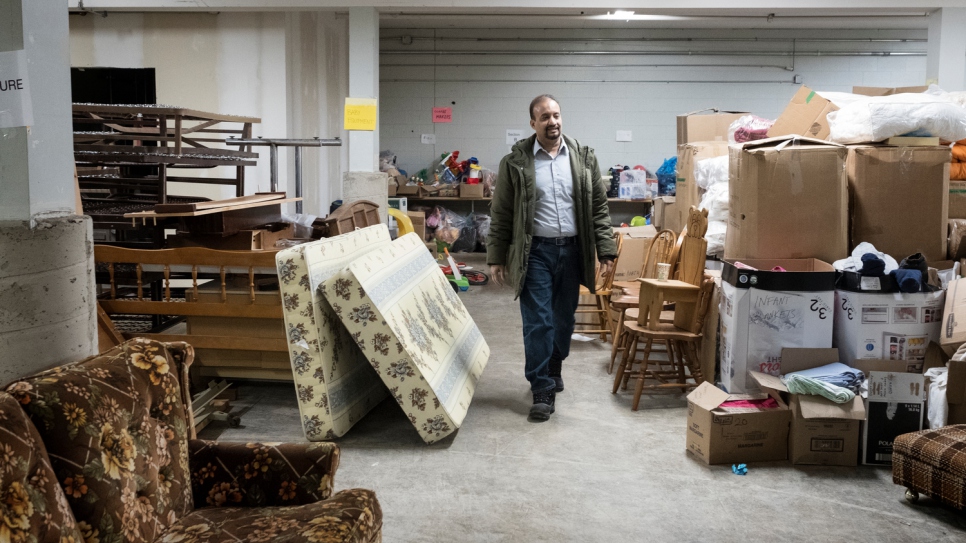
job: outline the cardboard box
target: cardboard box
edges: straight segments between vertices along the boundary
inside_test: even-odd
[[[707,382],[704,382],[687,396],[688,402],[687,432],[686,445],[688,451],[707,464],[724,464],[754,462],[777,461],[787,460],[790,413],[787,405],[778,397],[774,398],[780,404],[778,408],[759,411],[747,409],[721,409],[721,404],[727,401],[762,398],[766,395],[730,395]]]
[[[417,185],[408,185],[402,184],[397,186],[396,193],[397,196],[417,196],[420,191],[420,187]]]
[[[779,377],[752,371],[752,377],[762,389],[779,392],[790,408],[792,415],[789,436],[789,458],[793,464],[832,465],[851,466],[857,465],[861,421],[865,419],[865,409],[862,399],[858,396],[848,403],[838,404],[819,396],[790,394]],[[783,349],[781,375],[818,367],[839,361],[839,352],[835,349]]]
[[[411,211],[407,211],[407,215],[412,223],[414,231],[422,239],[425,241],[426,237],[426,216],[425,212]]]
[[[949,183],[949,190],[948,219],[966,219],[966,182],[962,181],[955,181],[951,180]]]
[[[787,136],[745,143],[730,148],[729,197],[729,219],[724,253],[725,259],[792,259],[815,258],[831,263],[848,256],[848,195],[845,165],[848,151],[844,146],[808,138]]]
[[[677,145],[695,142],[719,141],[727,144],[729,126],[737,119],[750,113],[742,112],[720,111],[714,107],[677,116]]]
[[[715,377],[718,366],[719,340],[719,328],[720,320],[719,307],[722,288],[721,270],[706,270],[706,274],[714,278],[715,285],[702,331],[702,338],[698,352],[699,365],[703,376],[707,381],[715,382]]]
[[[948,354],[952,354],[959,346],[966,342],[966,279],[953,280],[947,287],[943,313],[943,321],[939,343]]]
[[[482,199],[483,197],[484,188],[483,184],[466,184],[464,183],[459,185],[459,198],[476,199]]]
[[[680,145],[678,149],[676,173],[676,197],[675,207],[677,211],[677,222],[679,226],[678,233],[687,223],[687,217],[690,207],[699,205],[702,192],[696,184],[694,174],[695,163],[700,160],[728,155],[729,149],[727,141],[696,142]]]
[[[947,425],[966,424],[966,360],[950,360],[950,356],[945,353],[936,343],[929,345],[925,366],[925,370],[937,367],[948,367],[945,402],[947,402]],[[939,399],[931,397],[932,393],[930,379],[926,377],[927,405]]]
[[[426,246],[428,251],[431,253],[434,258],[434,259],[438,257],[438,248],[436,243],[435,240],[431,242],[424,242]]]
[[[852,94],[858,94],[868,96],[885,96],[903,93],[921,93],[928,90],[928,86],[894,87],[889,88],[885,87],[876,87],[854,86],[852,90]]]
[[[769,138],[791,135],[805,136],[823,140],[828,139],[830,132],[826,117],[828,113],[838,110],[837,106],[808,87],[802,86],[795,94],[788,105],[769,130],[767,134]]]
[[[899,259],[920,251],[929,261],[946,260],[947,244],[950,151],[949,147],[899,147],[864,145],[849,146],[847,165],[849,189],[852,201],[850,249],[861,242],[871,242],[877,249]],[[913,221],[891,220],[900,201],[904,216],[917,217]]]
[[[614,232],[623,234],[623,243],[616,267],[614,281],[632,281],[640,277],[643,261],[652,240],[657,235],[657,230],[651,225],[635,227],[614,228]]]
[[[922,372],[927,348],[930,342],[938,341],[942,325],[942,314],[946,292],[896,293],[854,292],[838,289],[835,293],[834,343],[841,355],[841,362],[849,364],[858,359],[906,360],[909,371]]]
[[[395,197],[397,194],[397,185],[393,184],[389,184],[388,187],[388,196],[391,197]]]
[[[735,268],[733,261],[725,261],[722,273],[722,290],[719,307],[720,317],[720,342],[721,384],[728,392],[737,393],[755,390],[758,386],[749,378],[749,370],[777,376],[781,368],[782,348],[828,348],[832,347],[834,290],[835,273],[832,265],[813,259],[799,260],[741,260],[758,271]],[[787,272],[771,272],[775,266],[781,266]]]
[[[925,413],[924,405],[926,394],[924,378],[921,373],[907,373],[905,361],[869,360],[856,360],[850,365],[865,372],[868,383],[868,397],[865,403],[866,413],[866,420],[863,426],[861,442],[861,463],[868,465],[890,465],[891,461],[893,440],[899,435],[922,430]]]
[[[681,232],[681,222],[676,201],[676,196],[664,196],[654,199],[653,225],[659,230],[667,229],[676,232]]]

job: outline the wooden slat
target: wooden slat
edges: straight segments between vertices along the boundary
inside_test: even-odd
[[[280,199],[229,206],[203,210],[192,212],[170,213],[157,213],[153,211],[146,211],[123,214],[124,218],[141,219],[160,219],[172,217],[193,217],[225,212],[265,206],[270,205],[276,205],[300,201],[303,198],[286,198]]]
[[[163,265],[168,264],[172,265],[225,266],[275,268],[275,252],[231,251],[223,251],[197,247],[190,247],[174,249],[160,249],[156,250],[134,249],[104,245],[95,245],[95,261],[99,263],[129,263]]]
[[[253,368],[208,367],[200,367],[199,371],[202,376],[209,377],[216,377],[236,379],[278,380],[293,381],[293,376],[291,369],[285,370]]]
[[[204,148],[200,149],[190,148],[184,148],[179,152],[175,152],[173,148],[118,145],[79,145],[74,147],[75,152],[82,151],[111,154],[135,154],[153,157],[188,158],[194,155],[200,155],[206,157],[213,157],[233,159],[258,159],[258,153],[241,151],[230,149],[218,149]]]
[[[224,208],[252,203],[265,202],[274,200],[285,199],[286,195],[283,191],[273,193],[260,193],[252,195],[212,201],[178,204],[160,204],[154,206],[154,211],[159,214],[174,213],[189,213],[204,210]]]
[[[141,106],[137,105],[84,104],[75,103],[72,107],[73,113],[88,113],[142,115],[145,119],[162,115],[173,116],[180,116],[189,120],[199,120],[204,121],[213,120],[223,122],[260,123],[261,118],[229,115],[206,112],[173,106],[167,107],[152,105]]]
[[[278,305],[263,305],[259,304],[247,305],[220,303],[143,301],[109,300],[100,300],[100,304],[109,315],[120,314],[165,315],[228,317],[257,318],[283,318],[282,307]]]
[[[218,336],[183,334],[162,334],[124,333],[124,339],[130,339],[135,337],[149,339],[164,342],[176,342],[183,341],[188,343],[197,349],[214,349],[269,352],[288,352],[288,342],[283,338],[263,338],[228,336]]]

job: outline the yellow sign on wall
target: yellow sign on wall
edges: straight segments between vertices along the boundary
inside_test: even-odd
[[[377,100],[368,98],[347,98],[345,99],[344,118],[344,130],[367,131],[374,131],[376,128],[377,114]]]

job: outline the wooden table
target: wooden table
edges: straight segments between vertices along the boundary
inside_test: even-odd
[[[689,329],[700,290],[698,286],[677,280],[658,281],[657,279],[651,279],[639,278],[640,287],[638,324],[653,330],[659,329],[660,315],[665,302],[676,302],[674,325],[679,328]]]

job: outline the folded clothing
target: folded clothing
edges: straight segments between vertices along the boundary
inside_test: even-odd
[[[885,267],[886,265],[884,260],[874,253],[866,253],[861,257],[862,267],[859,273],[863,276],[876,277],[880,277],[884,275]]]
[[[950,180],[966,180],[966,162],[954,162],[950,166]]]
[[[855,394],[852,390],[825,382],[818,379],[794,374],[789,374],[782,377],[781,380],[791,394],[801,394],[818,395],[826,398],[836,403],[845,403],[854,399]]]
[[[836,362],[830,364],[796,372],[792,372],[786,375],[796,375],[810,378],[829,383],[833,385],[849,389],[854,392],[858,392],[862,382],[865,382],[865,374],[860,370],[851,367],[840,362]]]
[[[928,273],[928,266],[925,257],[920,253],[916,253],[905,258],[900,262],[899,267],[901,269],[905,269],[918,270],[923,277]]]
[[[884,274],[888,274],[899,267],[897,261],[892,257],[878,250],[870,243],[866,242],[861,242],[853,250],[850,257],[833,262],[833,266],[836,270],[843,271],[859,272],[863,267],[862,257],[867,254],[871,253],[876,255],[885,262]]]
[[[760,408],[767,409],[780,407],[775,399],[769,397],[764,399],[747,399],[727,401],[722,403],[719,407],[722,408]]]
[[[922,289],[922,274],[919,270],[907,269],[898,269],[890,273],[895,279],[900,291],[904,293],[919,293]]]

